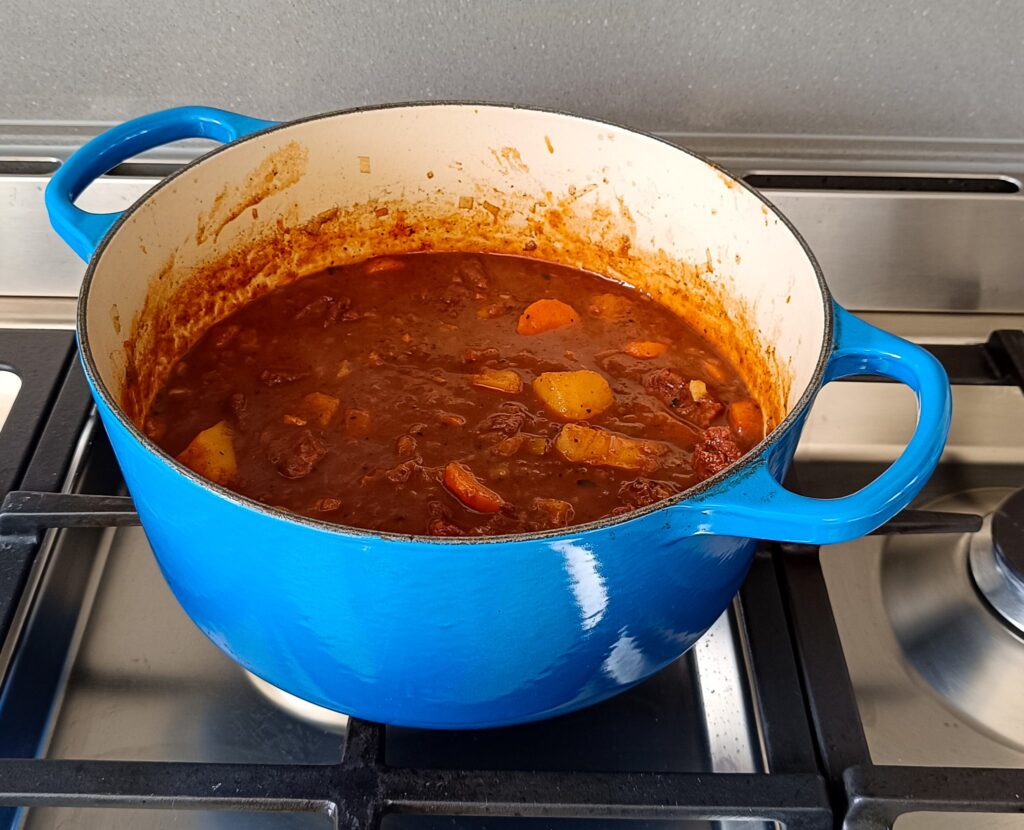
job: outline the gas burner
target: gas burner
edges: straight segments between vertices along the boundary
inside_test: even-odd
[[[306,701],[273,685],[247,670],[243,670],[246,677],[263,696],[274,705],[294,718],[337,734],[346,734],[349,720],[348,715]]]
[[[881,558],[882,597],[896,638],[908,663],[943,702],[966,721],[975,723],[994,738],[1017,749],[1024,749],[1024,710],[1019,706],[1020,690],[1024,685],[1024,569],[1024,530],[1019,518],[1024,510],[1024,492],[1006,488],[980,488],[946,496],[925,505],[928,509],[985,515],[983,529],[975,534],[892,537],[886,541]]]

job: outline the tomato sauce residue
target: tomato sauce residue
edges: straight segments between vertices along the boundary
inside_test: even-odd
[[[320,271],[261,295],[210,327],[174,365],[143,420],[149,437],[198,473],[257,501],[343,525],[415,535],[489,535],[551,529],[627,513],[670,497],[727,467],[763,437],[765,416],[733,366],[686,322],[638,291],[596,275],[539,260],[493,254],[423,253],[377,258]]]

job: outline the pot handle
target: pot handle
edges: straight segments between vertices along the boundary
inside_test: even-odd
[[[918,421],[914,434],[901,455],[878,478],[854,494],[834,499],[819,499],[796,494],[784,488],[773,475],[765,456],[691,504],[704,512],[706,518],[698,532],[818,545],[840,543],[864,536],[886,522],[909,503],[934,471],[944,446],[951,420],[951,391],[946,373],[935,357],[922,348],[872,326],[835,304],[835,345],[825,370],[825,383],[856,375],[876,375],[902,382],[915,392],[918,402]]]
[[[190,138],[208,138],[227,143],[252,133],[274,126],[276,122],[258,119],[213,108],[189,106],[169,109],[145,115],[125,122],[97,136],[84,145],[59,167],[46,188],[45,201],[51,224],[64,241],[84,260],[88,261],[101,240],[120,216],[120,212],[100,214],[89,213],[72,204],[90,183],[120,163],[138,154],[175,141]]]

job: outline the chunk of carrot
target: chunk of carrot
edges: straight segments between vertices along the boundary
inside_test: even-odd
[[[556,299],[542,299],[531,304],[525,309],[519,319],[517,326],[517,332],[521,335],[535,335],[569,326],[577,322],[578,316],[573,307]]]
[[[498,391],[513,394],[521,392],[523,388],[523,381],[517,372],[511,369],[498,370],[494,369],[485,369],[473,377],[473,385]]]
[[[467,507],[482,513],[495,513],[503,506],[504,502],[498,494],[480,482],[469,468],[459,462],[450,462],[444,468],[443,481],[446,488]]]
[[[744,448],[748,449],[758,443],[764,436],[764,417],[760,406],[750,398],[729,403],[727,418],[730,426]]]
[[[652,341],[631,341],[624,346],[624,352],[633,357],[639,359],[652,359],[661,355],[667,350],[668,346],[663,343]]]

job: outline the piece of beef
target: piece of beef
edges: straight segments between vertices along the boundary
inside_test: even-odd
[[[741,457],[742,453],[729,427],[723,426],[715,426],[707,429],[694,448],[692,459],[693,470],[703,479],[711,477],[727,467]]]
[[[341,314],[348,311],[351,305],[350,299],[345,297],[335,298],[328,295],[322,295],[309,303],[297,312],[295,316],[296,320],[320,320],[324,329],[336,322]]]
[[[316,464],[327,454],[329,447],[322,437],[307,428],[299,429],[284,426],[281,430],[265,431],[262,437],[265,455],[282,476],[291,479],[303,478],[312,472]]]
[[[673,496],[679,491],[677,486],[670,482],[661,481],[644,478],[639,478],[620,484],[618,495],[623,504],[630,509],[637,509],[651,505]]]
[[[648,374],[644,379],[644,385],[649,393],[660,400],[673,415],[702,427],[707,427],[725,411],[725,406],[720,402],[707,395],[696,402],[691,393],[688,379],[672,369],[662,368]]]
[[[307,376],[309,372],[279,368],[281,369],[268,369],[263,370],[260,375],[260,380],[267,386],[272,388],[287,383],[294,382]]]

